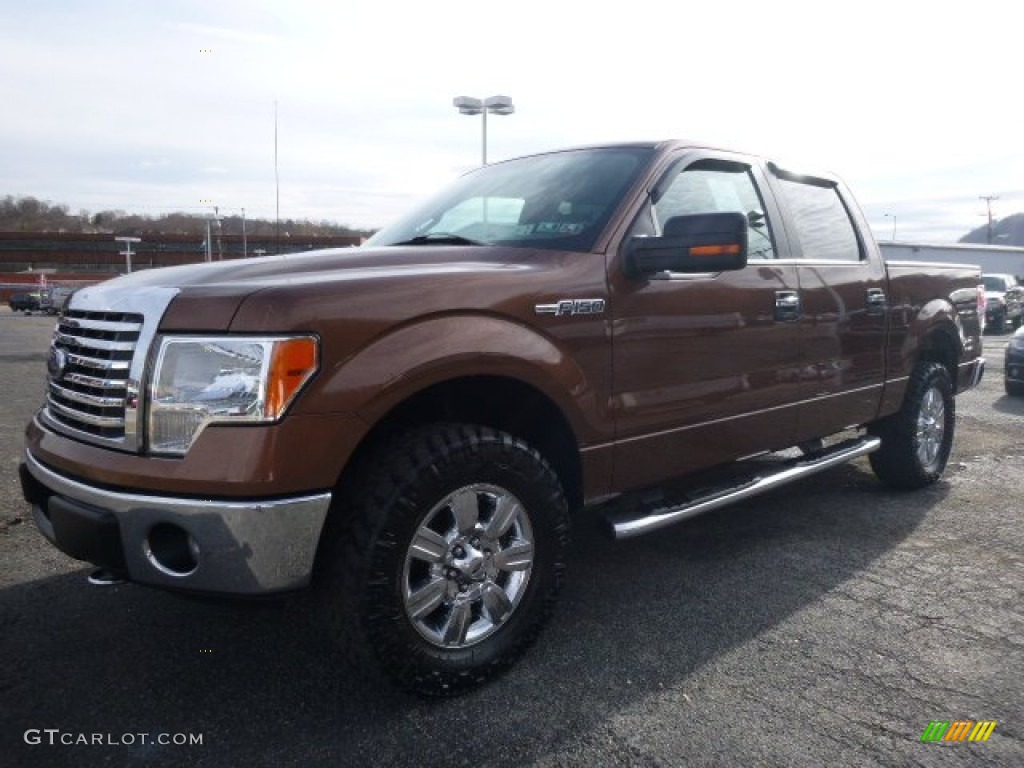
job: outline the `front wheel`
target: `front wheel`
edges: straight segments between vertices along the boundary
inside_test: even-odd
[[[378,452],[368,477],[351,492],[349,508],[335,510],[348,521],[337,526],[323,554],[327,559],[321,595],[335,638],[356,664],[369,657],[399,684],[421,695],[448,696],[474,687],[511,665],[532,642],[549,614],[560,582],[568,535],[567,505],[558,478],[539,454],[514,436],[486,428],[463,425],[440,425],[411,431]]]
[[[877,477],[888,485],[903,489],[915,489],[936,482],[944,470],[951,450],[955,423],[955,404],[949,372],[943,365],[933,362],[920,362],[915,368],[910,378],[901,411],[870,426],[869,432],[881,438],[881,447],[868,458]]]

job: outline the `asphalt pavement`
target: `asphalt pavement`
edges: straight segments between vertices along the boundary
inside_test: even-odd
[[[98,588],[85,583],[89,568],[50,548],[27,519],[16,481],[23,428],[42,398],[46,348],[54,319],[14,315],[2,308],[0,326],[0,765],[9,766],[663,766],[1024,765],[1024,524],[1024,400],[1005,397],[1002,385],[1003,336],[985,337],[988,369],[982,386],[958,399],[959,422],[953,456],[944,480],[921,492],[899,493],[880,486],[864,459],[645,538],[613,544],[587,519],[577,519],[565,590],[556,615],[533,649],[507,675],[477,691],[450,701],[421,701],[346,668],[321,638],[305,599],[242,605],[198,602],[133,585]],[[921,742],[930,721],[996,721],[986,742]]]

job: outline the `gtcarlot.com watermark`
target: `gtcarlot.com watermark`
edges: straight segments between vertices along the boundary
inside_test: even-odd
[[[80,733],[51,728],[43,729],[27,729],[22,737],[27,745],[104,746],[126,746],[149,745],[174,746],[201,746],[203,742],[203,734],[183,733],[149,733],[145,732],[135,733]]]

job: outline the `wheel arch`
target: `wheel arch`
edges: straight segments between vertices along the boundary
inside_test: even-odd
[[[947,372],[956,395],[958,384],[958,365],[965,353],[963,338],[954,306],[947,302],[936,300],[927,304],[902,331],[902,340],[898,336],[891,342],[893,346],[888,353],[889,359],[888,371],[883,398],[878,413],[879,419],[888,416],[899,410],[906,396],[909,378],[917,364],[922,361],[941,363]]]
[[[963,355],[963,348],[956,328],[950,323],[938,323],[929,330],[922,340],[918,352],[917,361],[935,362],[945,366],[955,393],[957,385],[957,376],[958,364]]]
[[[534,385],[510,376],[488,374],[456,377],[427,385],[395,403],[375,421],[360,442],[338,477],[338,488],[343,489],[359,476],[362,466],[396,436],[411,429],[433,423],[463,423],[483,426],[508,433],[523,440],[540,453],[559,477],[571,507],[579,507],[583,498],[583,470],[577,434],[563,411],[550,396]]]
[[[540,452],[560,477],[569,503],[577,507],[584,494],[581,446],[599,444],[611,438],[605,433],[610,419],[601,411],[606,406],[600,392],[610,371],[610,353],[603,366],[598,357],[585,367],[575,358],[580,349],[508,318],[489,315],[448,315],[431,317],[393,329],[353,354],[328,365],[312,400],[327,411],[354,413],[368,428],[339,470],[338,482],[342,484],[354,465],[399,430],[434,422],[477,424],[513,434]]]
[[[900,371],[902,376],[909,376],[918,362],[925,361],[942,363],[956,388],[958,362],[965,356],[964,335],[961,319],[954,304],[944,299],[934,299],[927,302],[912,316],[902,345]]]

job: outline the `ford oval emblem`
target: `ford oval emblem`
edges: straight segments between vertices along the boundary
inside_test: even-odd
[[[56,347],[51,347],[47,363],[47,369],[51,379],[55,381],[61,380],[65,373],[68,361],[66,353],[62,350]]]

